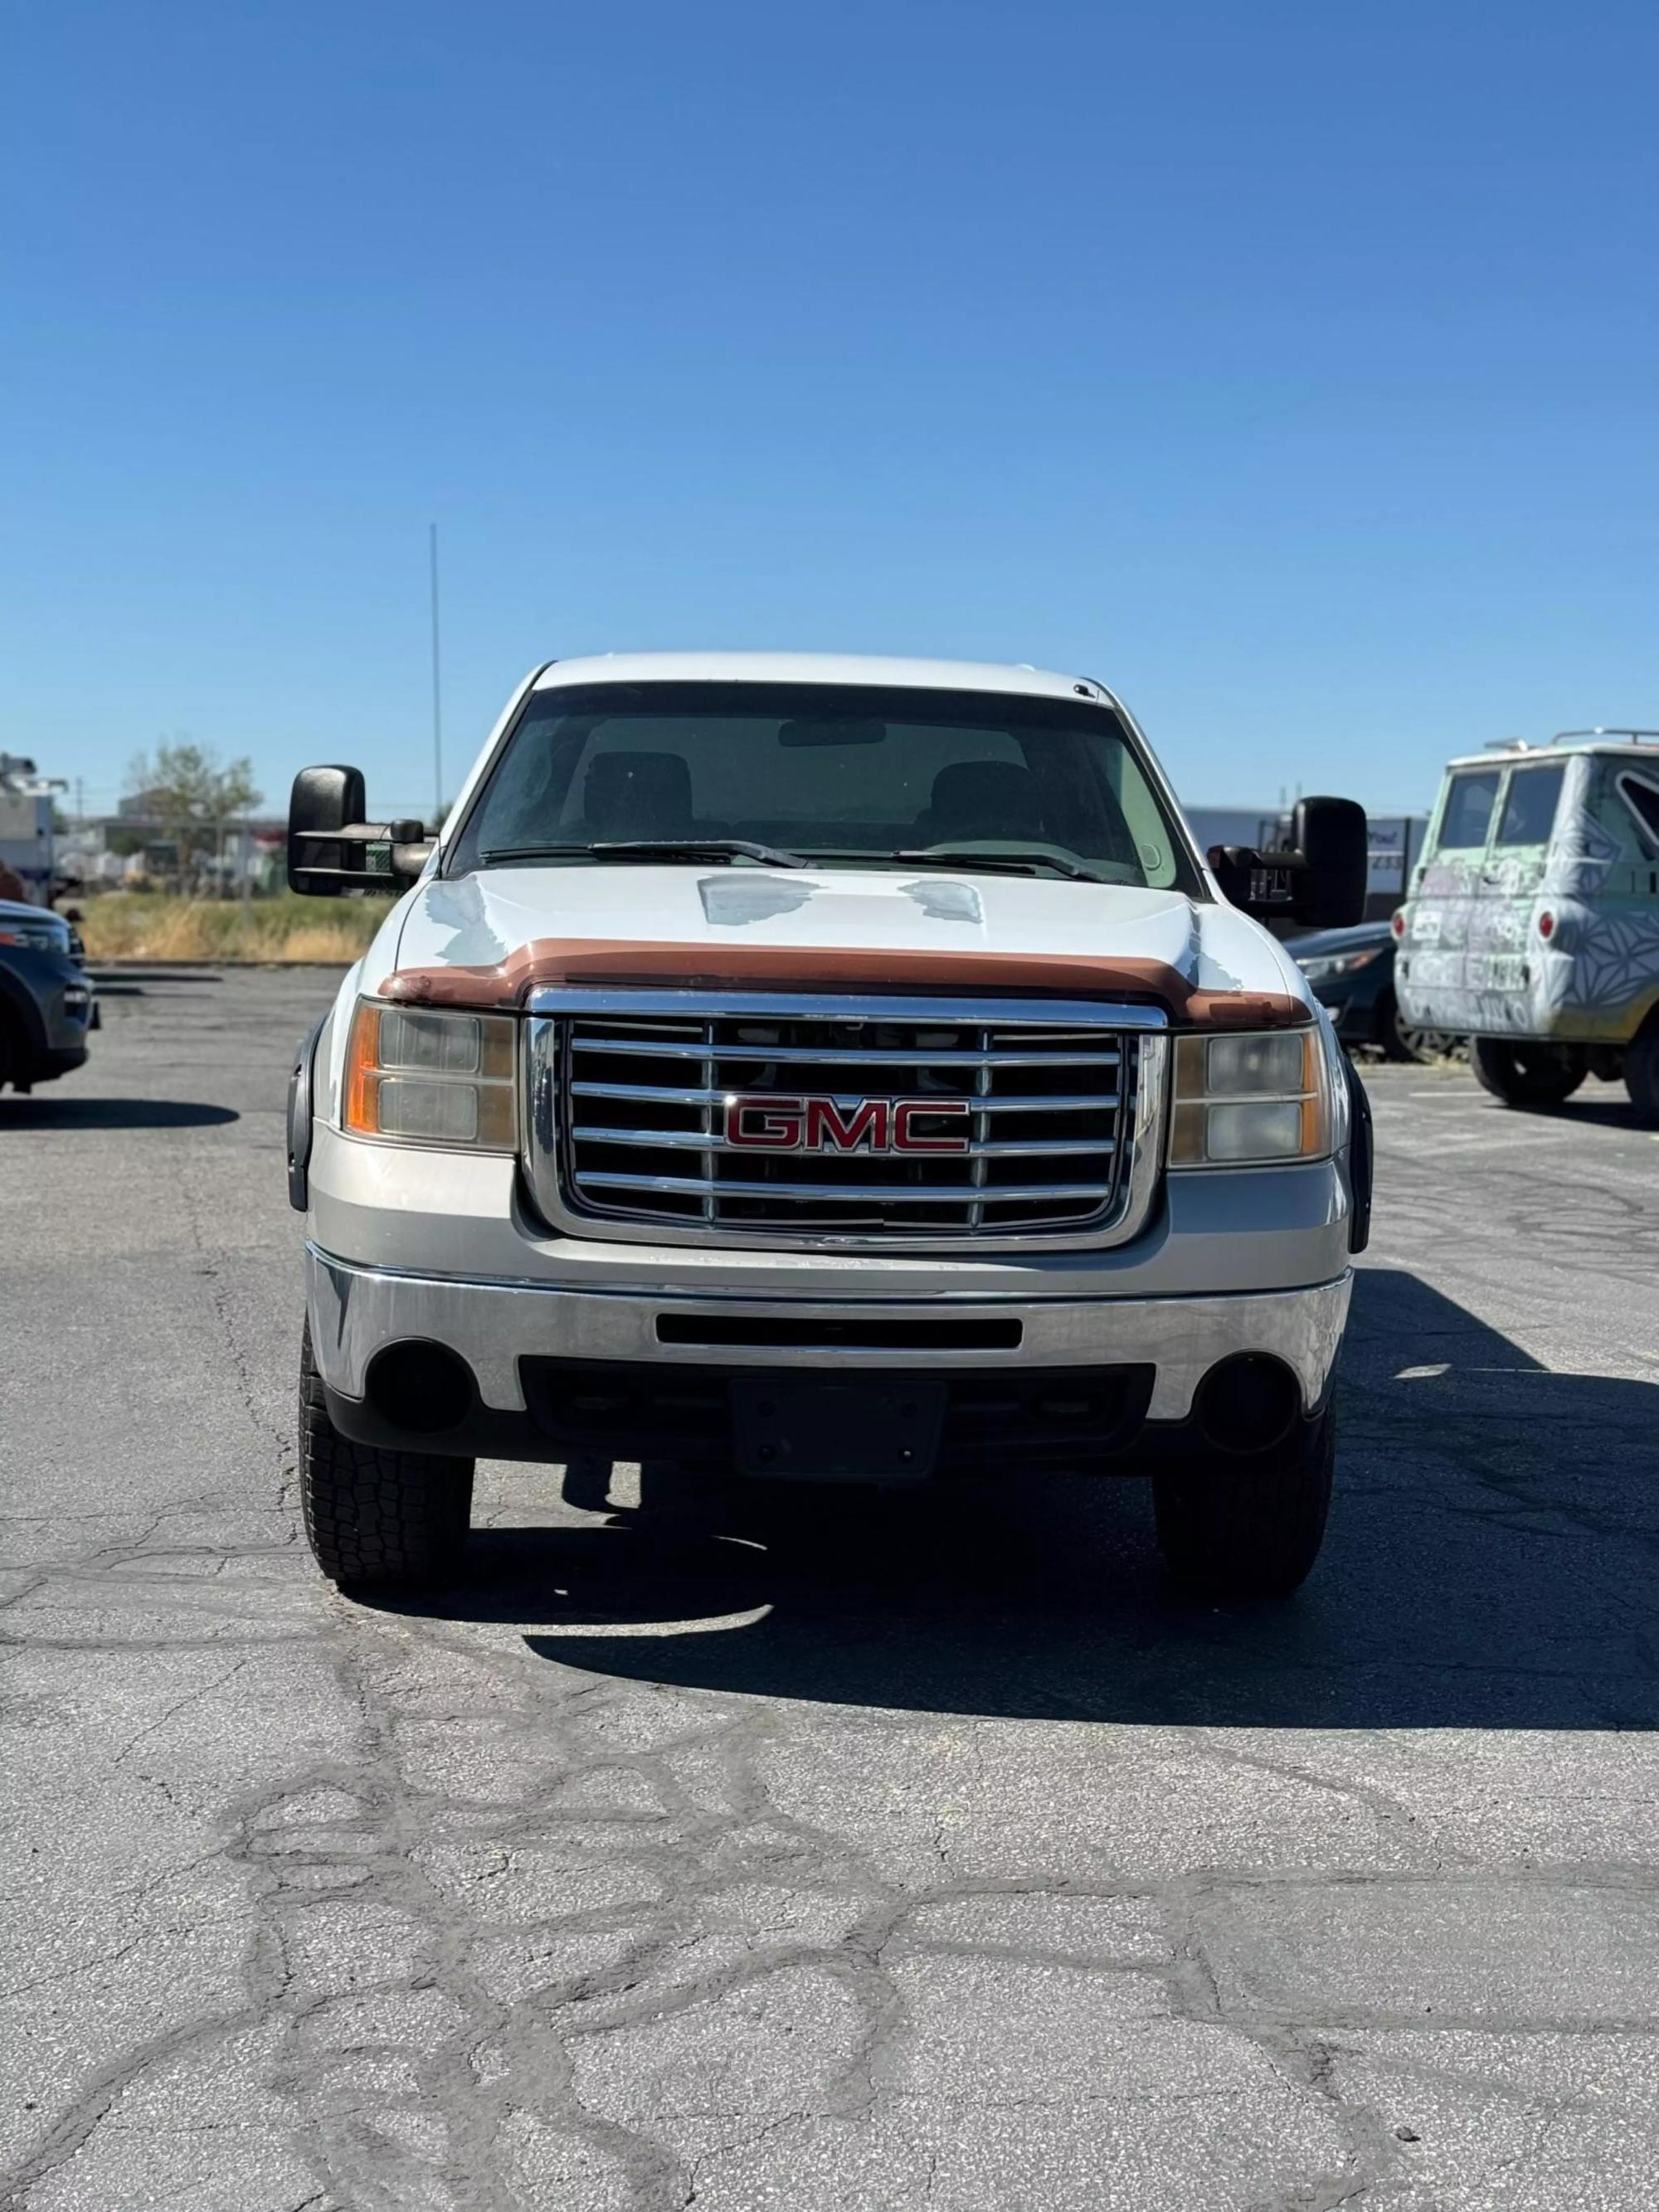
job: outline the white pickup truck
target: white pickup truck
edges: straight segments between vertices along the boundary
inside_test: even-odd
[[[1281,1594],[1302,1580],[1322,1540],[1334,1453],[1332,1383],[1370,1198],[1364,1098],[1297,966],[1255,915],[1334,926],[1358,917],[1366,876],[1364,814],[1344,799],[1302,801],[1293,851],[1199,853],[1140,731],[1099,683],[1019,667],[839,657],[690,653],[580,659],[537,669],[514,696],[434,843],[412,823],[372,823],[356,769],[311,768],[295,781],[289,879],[305,893],[408,886],[300,1054],[289,1092],[289,1188],[307,1223],[301,1455],[307,1533],[323,1571],[346,1587],[438,1580],[458,1571],[477,1455],[564,1463],[582,1455],[720,1472],[738,1483],[921,1483],[1054,1468],[1151,1475],[1165,1564],[1188,1585],[1237,1594]]]

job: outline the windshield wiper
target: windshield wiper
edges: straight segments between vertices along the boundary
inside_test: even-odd
[[[1042,851],[986,854],[963,848],[936,847],[929,848],[905,849],[869,857],[913,863],[928,863],[957,866],[967,871],[1031,874],[1044,867],[1068,878],[1099,883],[1110,880],[1073,858]]]
[[[809,864],[801,855],[766,844],[742,839],[637,839],[588,842],[532,844],[486,849],[481,856],[485,862],[583,856],[623,861],[641,861],[683,860],[727,864],[738,856],[783,868],[802,868]]]
[[[1111,880],[1071,857],[1044,851],[982,853],[959,848],[902,848],[888,852],[842,848],[820,848],[805,854],[745,839],[686,837],[530,844],[488,848],[480,855],[484,862],[584,857],[624,863],[678,860],[726,864],[738,857],[786,869],[805,868],[823,859],[956,866],[968,871],[1032,875],[1046,869],[1067,878],[1099,883]]]

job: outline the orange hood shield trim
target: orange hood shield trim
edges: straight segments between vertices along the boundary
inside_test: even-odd
[[[913,989],[977,995],[1102,996],[1161,1006],[1176,1027],[1229,1030],[1297,1027],[1314,1019],[1310,1006],[1290,994],[1197,989],[1165,962],[1085,954],[969,953],[830,947],[732,946],[583,939],[532,940],[496,966],[411,967],[396,971],[380,985],[380,998],[407,1006],[512,1011],[521,1009],[538,988],[562,986],[819,992]]]

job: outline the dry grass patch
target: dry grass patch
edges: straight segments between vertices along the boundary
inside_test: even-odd
[[[112,892],[87,898],[82,907],[81,933],[94,961],[127,958],[177,961],[297,961],[348,965],[364,950],[387,913],[391,902],[377,898],[344,898],[327,903],[286,893],[243,904],[238,900],[201,900],[152,893]]]

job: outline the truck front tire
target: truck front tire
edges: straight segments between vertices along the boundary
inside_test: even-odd
[[[325,1575],[343,1589],[416,1589],[454,1582],[459,1576],[470,1524],[474,1465],[473,1460],[370,1448],[342,1436],[329,1416],[321,1380],[315,1367],[307,1324],[302,1338],[299,1401],[299,1466],[305,1528],[310,1547]]]
[[[1482,1037],[1474,1041],[1471,1055],[1475,1078],[1483,1088],[1506,1104],[1520,1107],[1549,1107],[1563,1103],[1584,1082],[1588,1072],[1583,1053],[1570,1047],[1535,1042]]]
[[[1199,1595],[1235,1599],[1285,1596],[1300,1584],[1315,1564],[1323,1540],[1332,1488],[1336,1433],[1335,1411],[1329,1406],[1317,1419],[1300,1422],[1290,1437],[1271,1451],[1231,1463],[1218,1455],[1198,1465],[1155,1474],[1153,1484],[1158,1541],[1166,1568],[1177,1585]]]

